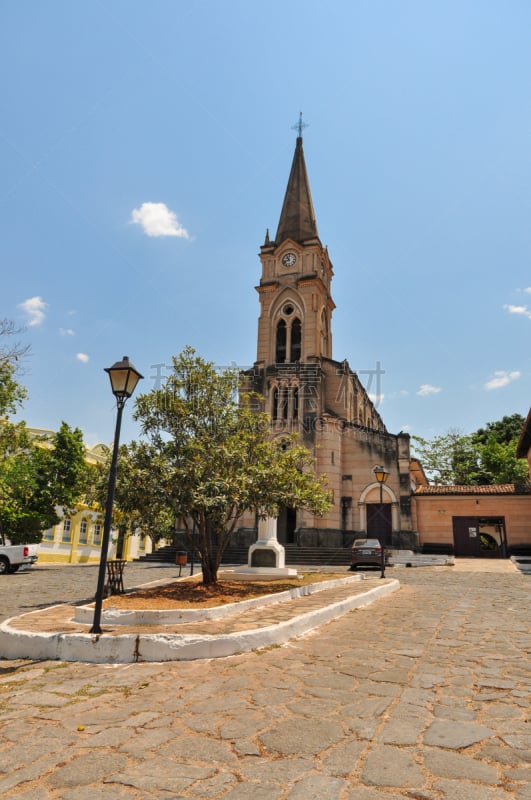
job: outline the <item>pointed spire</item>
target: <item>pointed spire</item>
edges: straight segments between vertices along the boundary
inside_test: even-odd
[[[265,237],[264,246],[269,246],[270,244],[270,239],[269,228],[267,228]]]
[[[302,242],[309,239],[318,238],[318,234],[313,205],[303,151],[302,136],[298,135],[296,142],[296,147],[275,240],[277,247],[286,237],[298,242]],[[303,126],[299,125],[299,135]]]

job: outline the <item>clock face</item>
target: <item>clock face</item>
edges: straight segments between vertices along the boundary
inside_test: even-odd
[[[297,258],[295,254],[293,253],[286,253],[282,258],[282,263],[285,267],[289,267],[294,265],[296,262]]]

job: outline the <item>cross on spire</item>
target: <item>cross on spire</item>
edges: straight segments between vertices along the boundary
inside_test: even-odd
[[[303,122],[302,117],[302,110],[299,115],[299,119],[297,123],[293,126],[292,125],[292,129],[297,131],[298,133],[298,138],[302,138],[302,133],[303,129],[307,128],[308,124]]]

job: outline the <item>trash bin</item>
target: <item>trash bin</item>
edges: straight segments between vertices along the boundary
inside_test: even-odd
[[[176,556],[176,565],[179,566],[179,576],[181,576],[181,573],[182,567],[187,565],[187,552],[185,551],[177,551]]]

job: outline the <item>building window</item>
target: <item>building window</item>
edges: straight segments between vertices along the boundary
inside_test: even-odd
[[[290,350],[291,354],[290,361],[295,362],[300,361],[301,355],[301,343],[302,339],[301,334],[301,321],[296,317],[291,324],[291,345]]]
[[[321,342],[321,355],[328,356],[328,323],[327,316],[325,310],[323,310],[321,316],[321,328],[320,332]]]
[[[285,363],[286,359],[287,330],[285,321],[281,319],[277,324],[276,337],[276,348],[275,357],[276,363]]]
[[[45,531],[43,535],[43,541],[51,541],[51,542],[55,541],[55,530],[54,528],[50,528],[46,530]]]
[[[289,304],[283,307],[281,311],[282,316],[279,320],[276,327],[275,352],[275,360],[277,364],[297,362],[301,360],[302,348],[302,324],[300,318],[296,316],[292,317],[295,311],[295,307]]]
[[[94,546],[101,546],[101,525],[97,522],[94,526],[93,533],[93,542]]]
[[[71,521],[68,517],[63,520],[62,532],[62,536],[61,538],[63,542],[71,542]]]
[[[287,421],[289,414],[289,397],[290,391],[288,385],[282,385],[280,397],[282,418]]]
[[[80,525],[79,544],[86,545],[88,542],[88,527],[86,519],[82,519]]]

